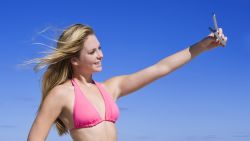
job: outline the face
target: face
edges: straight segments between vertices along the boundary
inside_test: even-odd
[[[102,63],[101,63],[103,56],[103,54],[101,50],[100,44],[96,36],[94,35],[89,35],[85,41],[82,49],[80,53],[80,57],[78,58],[74,57],[71,61],[72,61],[72,65],[76,67],[74,68],[78,70],[76,71],[88,73],[99,72],[102,70]]]

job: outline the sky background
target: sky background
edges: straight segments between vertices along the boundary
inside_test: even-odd
[[[195,43],[209,34],[208,26],[213,26],[212,19],[212,12],[216,13],[218,23],[223,29],[225,34],[228,38],[228,44],[225,48],[219,47],[202,54],[181,68],[159,79],[139,90],[119,99],[117,103],[121,111],[120,117],[117,122],[118,134],[119,141],[250,141],[250,59],[250,1],[205,0],[201,1],[191,0],[187,1],[175,0],[134,0],[112,1],[58,1],[47,0],[39,1],[1,1],[0,7],[1,55],[0,72],[1,76],[0,123],[0,140],[5,141],[26,140],[29,131],[35,117],[41,96],[40,82],[43,71],[36,73],[32,70],[32,65],[22,68],[17,66],[26,60],[43,56],[38,52],[47,51],[47,47],[32,44],[38,41],[50,45],[54,45],[54,43],[42,36],[45,35],[56,39],[55,29],[63,29],[75,23],[83,23],[93,27],[100,42],[104,53],[103,66],[103,71],[95,74],[94,79],[101,82],[113,76],[129,74],[150,66],[164,58]],[[71,141],[70,136],[59,137],[53,125],[46,141]],[[48,27],[53,27],[44,34],[38,33]]]

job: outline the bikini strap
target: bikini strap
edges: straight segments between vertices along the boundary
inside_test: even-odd
[[[71,80],[72,85],[75,86],[77,85],[73,77]]]

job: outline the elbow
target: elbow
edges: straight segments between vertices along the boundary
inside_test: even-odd
[[[155,67],[157,72],[159,73],[156,73],[160,76],[158,77],[162,77],[172,72],[173,70],[170,66],[166,65],[163,65],[161,62],[155,65],[157,66]]]

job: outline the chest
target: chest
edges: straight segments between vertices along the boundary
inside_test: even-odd
[[[73,87],[70,91],[69,90],[66,100],[67,98],[67,101],[63,110],[60,116],[60,119],[64,122],[66,127],[70,129],[73,127],[74,127],[73,120],[74,109],[76,101],[76,97],[78,102],[80,101],[80,102],[89,104],[93,109],[94,110],[98,113],[101,118],[104,118],[105,116],[105,103],[103,97],[98,88],[94,88],[88,89],[89,88],[80,87],[80,89],[82,93],[78,93],[78,97],[77,97]],[[84,106],[83,109],[84,111]]]

